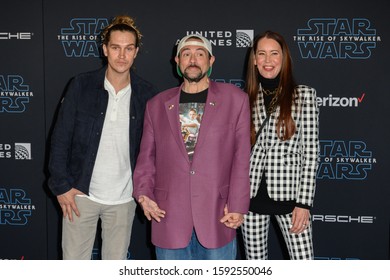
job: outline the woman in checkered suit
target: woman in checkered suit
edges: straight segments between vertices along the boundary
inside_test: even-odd
[[[248,58],[247,86],[252,112],[252,148],[250,173],[251,187],[251,199],[250,210],[246,216],[242,228],[247,259],[268,259],[268,234],[271,215],[275,217],[282,232],[291,259],[313,259],[312,228],[310,213],[314,198],[318,163],[319,142],[318,135],[318,117],[319,113],[316,102],[316,90],[310,87],[296,84],[293,77],[290,53],[284,38],[279,34],[268,30],[254,39],[252,50]]]

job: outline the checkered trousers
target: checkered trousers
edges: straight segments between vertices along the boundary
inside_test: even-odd
[[[264,260],[268,260],[268,235],[270,223],[270,215],[262,215],[250,212],[244,216],[244,222],[241,227],[245,249],[246,258],[250,260],[259,259]],[[292,213],[284,215],[275,215],[278,225],[282,232],[289,254],[291,260],[308,260],[314,258],[312,239],[312,228],[311,219],[307,228],[301,234],[293,234],[288,232],[291,227]]]
[[[316,174],[318,166],[319,140],[318,136],[319,132],[319,127],[318,120],[319,112],[316,101],[316,93],[315,89],[300,84],[296,89],[295,105],[292,106],[292,117],[296,126],[296,131],[292,138],[286,141],[282,141],[277,137],[276,123],[279,112],[279,107],[271,115],[267,123],[261,132],[252,151],[250,167],[251,193],[251,197],[254,197],[257,193],[263,170],[266,174],[267,180],[267,188],[269,196],[276,201],[283,201],[294,200],[298,203],[310,206],[312,206],[313,202],[316,184]],[[260,92],[252,114],[256,131],[260,128],[262,122],[266,119],[266,115],[262,93]]]

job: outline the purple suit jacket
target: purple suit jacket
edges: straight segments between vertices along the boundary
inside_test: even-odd
[[[236,230],[228,228],[219,221],[224,216],[223,209],[226,204],[229,211],[244,214],[248,212],[250,191],[249,176],[250,142],[250,113],[248,96],[236,86],[229,84],[210,82],[207,99],[195,151],[192,162],[190,163],[181,133],[179,119],[179,110],[180,87],[173,88],[160,93],[148,102],[145,113],[144,127],[140,151],[133,177],[134,181],[134,191],[133,195],[137,200],[140,195],[145,195],[157,202],[160,208],[166,211],[166,215],[160,223],[152,220],[152,243],[158,247],[171,249],[182,248],[186,247],[189,243],[193,229],[195,229],[199,242],[206,248],[219,248],[232,241],[236,235]]]

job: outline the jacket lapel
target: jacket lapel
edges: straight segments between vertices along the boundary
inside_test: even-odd
[[[260,138],[260,145],[266,148],[269,148],[273,146],[277,143],[278,139],[276,131],[276,125],[277,117],[279,114],[280,108],[276,106],[276,110],[270,115],[268,122],[265,126],[261,132],[259,136]],[[266,113],[264,101],[264,97],[260,98],[259,99],[259,115],[260,121],[261,119],[260,125],[265,121],[267,116]],[[260,93],[258,94],[262,94],[261,91],[261,84],[260,86]]]
[[[181,132],[181,128],[179,120],[179,109],[180,93],[181,89],[180,87],[178,91],[176,91],[176,90],[171,93],[173,93],[164,103],[165,110],[169,123],[170,128],[174,138],[178,145],[181,152],[185,158],[189,161],[188,155],[186,150]]]
[[[196,149],[202,145],[207,134],[212,128],[212,124],[219,112],[222,105],[223,100],[214,85],[213,82],[210,82],[209,90],[208,91],[206,103],[204,108],[204,112],[201,123],[198,138],[196,145],[195,152],[196,157]]]

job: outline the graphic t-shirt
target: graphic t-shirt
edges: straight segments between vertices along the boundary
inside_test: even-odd
[[[190,161],[192,160],[200,129],[202,117],[204,113],[204,109],[207,97],[208,88],[203,91],[198,93],[192,94],[187,93],[183,91],[181,92],[179,108],[179,117],[181,126],[181,130],[183,139]]]

